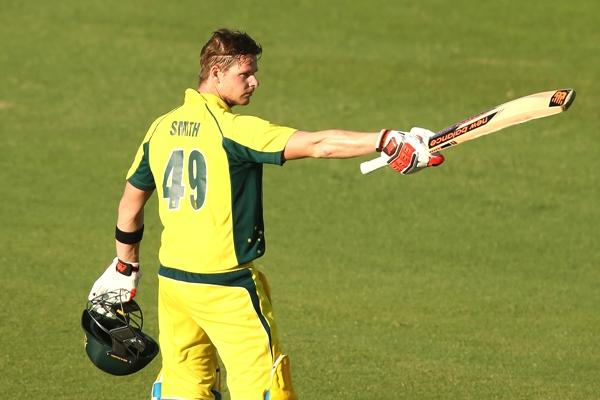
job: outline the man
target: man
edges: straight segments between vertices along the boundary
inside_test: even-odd
[[[261,47],[245,33],[222,29],[215,32],[201,50],[199,89],[186,91],[184,104],[155,120],[145,136],[127,176],[124,192],[119,205],[116,232],[116,258],[91,289],[90,298],[118,288],[129,289],[128,300],[134,296],[139,276],[139,243],[142,237],[144,205],[155,189],[158,196],[160,216],[163,228],[159,259],[159,322],[162,369],[153,390],[153,399],[219,399],[217,353],[227,369],[229,391],[233,400],[296,399],[291,383],[289,361],[279,346],[267,283],[263,274],[251,262],[265,253],[265,242],[262,208],[262,163],[282,165],[286,161],[309,157],[322,158],[350,158],[379,151],[391,167],[405,175],[427,166],[441,164],[443,157],[430,154],[422,143],[433,133],[419,128],[408,134],[389,130],[372,133],[331,130],[308,132],[276,125],[256,117],[232,114],[231,108],[248,104],[259,83],[256,76]]]

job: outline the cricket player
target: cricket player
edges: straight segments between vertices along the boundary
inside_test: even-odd
[[[144,204],[156,191],[163,228],[159,256],[159,340],[162,356],[162,369],[152,389],[152,399],[220,399],[217,353],[227,370],[227,382],[232,400],[296,400],[290,376],[290,363],[280,346],[267,282],[262,272],[252,263],[265,253],[265,228],[263,223],[262,192],[263,164],[283,165],[287,161],[308,157],[321,158],[348,158],[379,152],[391,168],[403,174],[409,174],[428,166],[442,164],[442,156],[429,154],[423,143],[434,133],[417,127],[407,133],[385,129],[379,132],[365,133],[333,129],[310,132],[275,124],[257,117],[235,114],[231,108],[247,105],[259,85],[257,61],[262,51],[260,45],[244,32],[221,29],[214,32],[200,52],[199,88],[185,90],[184,103],[156,119],[151,125],[127,174],[124,191],[119,205],[116,229],[116,257],[92,288],[90,298],[112,290],[127,289],[130,293],[125,301],[134,296],[140,276],[139,247],[142,238]]]

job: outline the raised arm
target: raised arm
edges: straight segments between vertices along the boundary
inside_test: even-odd
[[[298,131],[293,134],[288,141],[284,153],[284,159],[293,160],[307,157],[318,158],[350,158],[377,152],[381,152],[382,165],[387,165],[401,174],[409,174],[430,166],[440,165],[444,160],[442,156],[436,153],[430,154],[426,144],[428,137],[433,136],[433,132],[420,128],[413,128],[410,133],[384,129],[380,132],[368,133],[332,129],[314,132]]]
[[[333,129],[313,132],[299,131],[295,132],[288,141],[284,153],[285,160],[293,160],[307,157],[318,158],[347,158],[360,156],[375,152],[375,144],[378,137],[379,133],[367,133]]]

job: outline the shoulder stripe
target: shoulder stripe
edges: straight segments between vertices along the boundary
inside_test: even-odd
[[[219,124],[217,119],[210,109],[206,103],[205,106],[207,110],[211,115],[215,122],[219,130],[219,131],[224,138],[224,136],[223,132]]]

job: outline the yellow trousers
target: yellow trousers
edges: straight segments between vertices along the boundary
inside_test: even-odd
[[[221,273],[199,274],[162,266],[159,271],[159,339],[162,356],[162,368],[152,393],[153,399],[220,399],[217,353],[227,370],[227,384],[232,400],[296,400],[291,383],[289,359],[280,351],[273,314],[268,284],[263,274],[251,264],[242,268]]]

